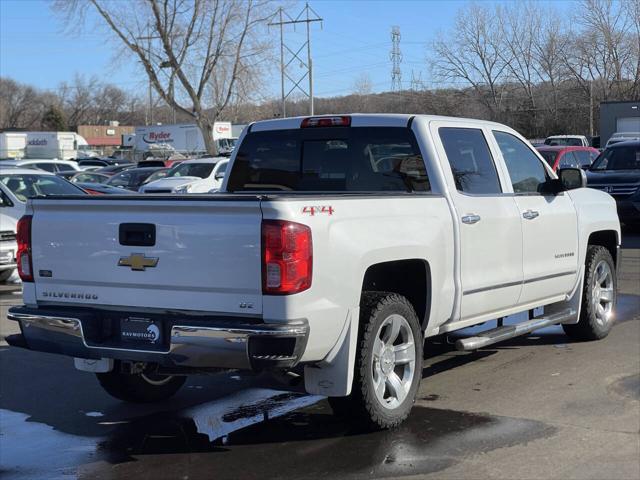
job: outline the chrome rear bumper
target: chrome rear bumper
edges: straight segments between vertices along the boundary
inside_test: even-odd
[[[8,342],[31,350],[56,353],[83,358],[113,358],[123,360],[152,362],[167,366],[201,369],[215,368],[238,369],[257,369],[269,367],[290,368],[296,365],[304,352],[309,331],[307,323],[285,324],[240,324],[230,327],[228,323],[221,327],[212,322],[208,325],[175,324],[171,326],[168,348],[163,350],[137,349],[128,345],[103,345],[91,343],[84,334],[82,319],[67,315],[61,316],[37,313],[37,309],[14,307],[8,312],[8,319],[20,322],[23,339]]]

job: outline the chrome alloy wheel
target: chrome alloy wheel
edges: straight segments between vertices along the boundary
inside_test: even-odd
[[[591,294],[592,307],[596,317],[596,322],[600,325],[605,325],[611,320],[612,316],[614,294],[613,285],[613,273],[608,263],[602,260],[597,265],[594,273]]]
[[[398,314],[392,314],[383,321],[379,328],[374,340],[371,370],[373,379],[373,385],[377,399],[386,408],[393,409],[398,407],[406,398],[411,387],[415,373],[415,367],[416,363],[414,337],[410,324],[404,317]]]
[[[173,379],[173,375],[161,375],[150,373],[140,373],[141,377],[148,383],[155,386],[160,386],[168,383]]]

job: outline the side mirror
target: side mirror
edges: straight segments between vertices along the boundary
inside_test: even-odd
[[[561,184],[564,190],[569,190],[581,188],[585,188],[587,185],[587,180],[586,173],[580,168],[563,168],[558,171],[558,176]]]
[[[223,172],[219,172],[221,173],[217,173],[214,178],[216,179],[214,180],[220,180],[224,179],[225,173]]]

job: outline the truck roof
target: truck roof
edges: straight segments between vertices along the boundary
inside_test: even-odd
[[[338,117],[345,116],[351,117],[351,126],[356,127],[405,127],[411,118],[419,118],[427,122],[440,120],[455,121],[480,125],[487,125],[504,126],[499,123],[483,120],[455,117],[415,114],[357,114],[334,114],[290,117],[282,119],[273,119],[260,121],[252,123],[249,128],[251,132],[275,130],[294,129],[300,128],[302,120],[306,118]]]

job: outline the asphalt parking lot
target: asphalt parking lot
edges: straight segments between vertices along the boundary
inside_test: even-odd
[[[557,326],[473,353],[456,352],[445,338],[430,342],[425,347],[427,357],[419,399],[408,421],[399,430],[364,434],[331,415],[325,399],[269,389],[262,377],[229,373],[192,378],[173,400],[152,406],[127,405],[107,397],[92,375],[74,370],[71,359],[16,349],[0,342],[0,472],[4,479],[61,478],[257,478],[359,478],[402,477],[452,479],[520,478],[595,479],[640,479],[640,234],[624,235],[616,326],[604,341],[575,344]],[[6,307],[20,302],[19,290],[9,286],[0,288],[0,336],[15,332],[16,325],[6,320]]]

